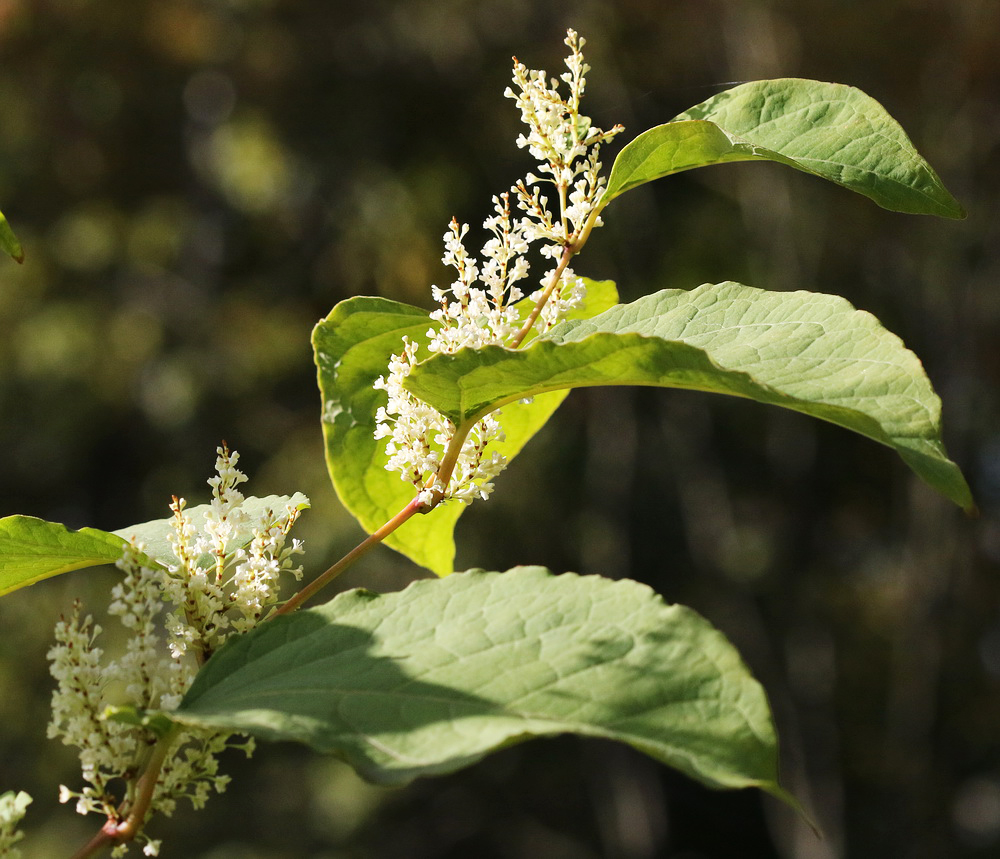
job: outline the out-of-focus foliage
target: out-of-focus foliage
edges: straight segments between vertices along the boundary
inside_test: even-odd
[[[576,267],[586,276],[616,279],[627,302],[648,291],[735,279],[761,288],[834,291],[875,314],[919,355],[944,401],[945,443],[971,479],[983,516],[971,522],[917,482],[889,451],[800,416],[687,392],[611,389],[576,391],[503,477],[490,503],[471,508],[458,531],[459,566],[540,563],[554,569],[644,578],[669,599],[690,604],[731,636],[769,692],[783,734],[786,785],[812,805],[827,841],[751,793],[711,794],[616,746],[567,740],[521,745],[462,773],[393,792],[367,787],[339,765],[292,746],[263,748],[253,762],[229,761],[234,786],[202,812],[168,820],[171,855],[198,857],[466,857],[993,856],[1000,847],[1000,296],[999,165],[1000,13],[991,0],[831,4],[808,0],[638,0],[531,3],[527,0],[0,0],[0,204],[26,251],[24,266],[0,259],[0,516],[21,513],[109,530],[164,515],[171,493],[204,502],[203,480],[221,438],[241,451],[257,492],[306,492],[314,503],[300,524],[314,572],[362,536],[327,488],[308,332],[340,299],[367,293],[426,307],[429,283],[444,281],[439,238],[452,214],[476,225],[488,212],[488,200],[529,168],[515,145],[517,113],[501,95],[512,54],[555,72],[567,25],[588,37],[589,112],[598,124],[625,123],[624,141],[740,80],[793,76],[852,83],[877,98],[899,121],[970,214],[962,224],[890,214],[852,195],[774,166],[737,164],[661,181],[617,201]],[[43,740],[49,682],[43,665],[52,623],[77,594],[98,605],[113,573],[63,575],[0,600],[0,789],[29,790],[27,857],[63,855],[97,827],[55,803],[55,784],[75,777],[70,752]],[[344,584],[399,587],[414,571],[387,549],[366,559]]]

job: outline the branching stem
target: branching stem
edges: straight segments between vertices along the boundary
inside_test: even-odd
[[[142,829],[154,795],[161,768],[173,744],[181,733],[181,725],[174,724],[166,734],[159,739],[153,749],[145,770],[137,782],[134,798],[124,820],[120,821],[109,819],[98,833],[82,848],[72,855],[71,859],[88,859],[107,847],[132,841]]]
[[[557,266],[552,272],[552,276],[541,297],[536,303],[531,312],[519,331],[510,342],[509,348],[514,349],[518,348],[524,339],[534,326],[542,310],[554,291],[560,280],[572,257],[583,246],[579,242],[564,247],[561,257]]]

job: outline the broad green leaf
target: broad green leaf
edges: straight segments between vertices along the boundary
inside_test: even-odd
[[[32,517],[14,515],[0,520],[0,596],[43,579],[74,570],[117,562],[121,557],[124,543],[134,536],[144,546],[143,563],[155,567],[162,567],[177,562],[167,537],[172,531],[172,517],[128,527],[111,533],[91,528],[71,530],[60,524]],[[300,510],[308,506],[308,500],[300,492],[291,497],[277,496],[244,499],[244,507],[254,519],[267,508],[280,512],[289,504]],[[198,528],[204,523],[204,515],[211,505],[200,505],[186,511]],[[252,536],[249,527],[237,532],[229,548],[234,549],[249,542]]]
[[[798,79],[753,81],[727,90],[679,115],[673,121],[646,131],[621,150],[613,166],[604,197],[605,203],[643,183],[684,170],[726,162],[758,160],[778,162],[831,181],[871,198],[880,206],[895,211],[963,219],[965,211],[949,193],[931,166],[921,157],[901,127],[878,102],[860,90],[845,85]]]
[[[8,223],[2,212],[0,212],[0,251],[10,256],[19,263],[23,263],[24,259],[23,249]]]
[[[496,348],[437,356],[415,368],[405,383],[409,390],[457,423],[473,419],[524,396],[568,388],[601,385],[647,385],[727,393],[789,408],[838,424],[894,448],[921,479],[966,509],[973,507],[970,491],[958,467],[947,457],[940,435],[940,402],[915,355],[869,313],[857,310],[843,298],[805,292],[773,293],[729,282],[703,285],[691,291],[664,290],[627,305],[619,305],[591,320],[562,323],[518,353]]]
[[[32,517],[15,515],[0,519],[0,596],[46,578],[85,567],[114,563],[121,557],[124,541],[121,536],[90,528],[84,528],[78,531],[68,529],[63,525]]]
[[[114,532],[119,538],[134,539],[143,546],[145,554],[163,567],[178,563],[169,539],[174,532],[174,520],[172,516],[127,527]],[[246,497],[241,508],[248,514],[249,520],[247,524],[237,529],[227,546],[227,552],[231,552],[251,542],[253,529],[266,510],[280,517],[289,507],[299,511],[309,508],[309,499],[301,493],[296,493],[291,496]],[[203,530],[205,515],[211,508],[210,503],[184,509],[196,529]]]
[[[412,501],[416,488],[397,473],[386,471],[385,439],[374,439],[376,409],[386,403],[386,394],[371,387],[378,377],[386,374],[390,355],[399,353],[404,335],[423,346],[433,325],[427,311],[381,298],[357,297],[340,303],[314,330],[313,342],[323,405],[323,428],[328,469],[341,502],[370,534]],[[454,570],[454,526],[465,507],[451,502],[410,520],[387,538],[385,543],[438,575],[448,575]],[[538,397],[532,404],[513,403],[504,409],[503,422],[507,440],[496,448],[511,460],[546,421],[566,395],[564,391]],[[612,282],[588,282],[587,305],[576,312],[579,318],[606,310],[618,300]]]
[[[765,694],[725,637],[689,608],[669,605],[644,584],[571,574],[556,576],[539,567],[521,567],[502,573],[475,571],[414,583],[402,592],[380,595],[360,590],[343,593],[324,606],[270,621],[222,648],[202,669],[178,710],[167,714],[184,725],[250,733],[270,740],[295,740],[343,758],[369,780],[391,784],[453,771],[478,761],[490,752],[535,737],[569,733],[622,741],[714,788],[758,787],[789,800],[777,783],[777,741]]]

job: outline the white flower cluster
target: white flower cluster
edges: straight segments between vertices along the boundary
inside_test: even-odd
[[[301,579],[301,567],[292,567],[292,557],[302,553],[301,541],[295,540],[286,546],[287,535],[297,519],[298,511],[293,507],[277,513],[266,508],[255,522],[243,507],[244,497],[237,487],[248,479],[236,467],[239,455],[220,446],[216,465],[217,475],[208,481],[213,491],[213,498],[200,529],[187,513],[184,499],[174,499],[170,508],[174,514],[174,533],[169,537],[178,564],[169,566],[163,581],[164,595],[176,607],[167,617],[171,653],[177,658],[192,648],[202,662],[218,648],[232,632],[246,632],[260,620],[266,608],[277,602],[279,575],[285,573]],[[253,538],[245,545],[236,545],[239,535],[249,529]]]
[[[277,600],[277,579],[282,572],[300,578],[302,569],[291,567],[291,558],[303,550],[297,539],[286,546],[286,537],[299,512],[291,507],[278,513],[267,509],[254,521],[242,506],[243,497],[236,487],[247,479],[236,467],[239,455],[222,447],[218,449],[217,475],[209,480],[214,496],[200,528],[185,510],[183,498],[173,500],[174,531],[170,538],[177,563],[160,570],[142,565],[142,546],[127,543],[118,566],[125,576],[112,590],[108,614],[118,618],[127,633],[124,654],[108,661],[96,641],[102,629],[75,604],[71,615],[56,625],[54,646],[49,650],[50,671],[57,682],[47,734],[79,748],[84,787],[79,793],[60,787],[60,802],[75,798],[78,813],[97,812],[118,823],[127,816],[129,791],[124,798],[110,788],[115,779],[133,785],[156,738],[150,729],[105,718],[109,707],[133,707],[139,710],[176,709],[204,660],[231,634],[251,628]],[[236,743],[231,735],[186,732],[176,741],[160,771],[149,813],[172,814],[179,799],[186,798],[199,809],[213,790],[221,793],[230,779],[218,774],[217,755],[226,748],[237,747],[252,752],[252,741]],[[159,843],[145,840],[146,855],[156,855]],[[159,617],[167,603],[175,607],[161,624]],[[128,845],[118,845],[112,855],[124,856]]]
[[[571,52],[565,61],[568,71],[548,82],[545,71],[529,70],[515,59],[513,79],[518,91],[508,87],[504,94],[516,101],[530,133],[518,135],[517,146],[527,149],[540,163],[538,170],[542,177],[529,173],[525,181],[515,184],[519,206],[527,215],[532,228],[531,238],[553,242],[543,253],[556,257],[567,243],[572,244],[585,235],[588,221],[597,208],[606,181],[600,175],[599,151],[602,144],[609,141],[623,129],[619,124],[606,132],[592,125],[590,118],[578,113],[590,67],[583,60],[582,49],[586,42],[570,29],[565,42]],[[548,202],[537,186],[542,183],[554,184],[560,205],[560,217],[555,219],[548,209]],[[570,92],[567,100],[559,91],[560,81],[567,84]],[[594,226],[600,226],[600,218],[595,214]]]
[[[604,133],[578,112],[588,69],[580,50],[586,42],[570,29],[564,42],[571,49],[561,81],[569,85],[568,98],[559,93],[559,79],[547,83],[546,72],[529,70],[515,59],[513,80],[518,92],[508,87],[504,94],[516,100],[529,132],[516,140],[541,162],[537,169],[543,178],[530,174],[512,188],[521,216],[512,218],[509,192],[493,198],[494,213],[483,225],[492,234],[483,247],[481,264],[467,252],[464,243],[469,227],[453,219],[444,237],[444,264],[455,269],[457,276],[448,289],[432,286],[432,297],[441,306],[430,315],[438,325],[427,332],[429,352],[447,354],[490,346],[518,347],[532,308],[517,304],[525,295],[516,283],[526,278],[530,267],[525,257],[531,243],[542,242],[540,253],[554,262],[526,303],[539,309],[534,323],[546,331],[584,302],[586,286],[567,265],[569,256],[580,249],[594,226],[600,226],[599,202],[604,186],[598,158],[600,146],[621,131],[620,125]],[[496,411],[479,422],[466,437],[446,487],[437,474],[456,429],[452,422],[408,392],[402,385],[418,361],[418,344],[404,336],[402,351],[391,357],[387,374],[378,378],[373,387],[387,392],[388,402],[377,411],[375,439],[388,438],[386,470],[396,471],[417,487],[425,504],[454,498],[465,503],[490,496],[493,478],[506,466],[506,457],[488,445],[505,439]],[[538,185],[544,182],[554,184],[560,213],[554,216]]]
[[[13,846],[23,838],[23,833],[19,831],[18,827],[26,812],[27,807],[32,801],[31,797],[22,791],[15,794],[12,790],[0,795],[0,856],[4,859],[20,859],[22,852]]]
[[[477,497],[486,499],[492,490],[492,479],[503,470],[507,460],[496,450],[486,457],[486,446],[492,441],[502,441],[504,436],[495,412],[476,424],[466,439],[447,488],[428,480],[428,475],[436,476],[441,463],[443,452],[456,430],[453,422],[403,389],[403,382],[415,365],[417,344],[405,337],[402,356],[392,355],[387,376],[379,377],[373,387],[387,391],[388,405],[377,409],[375,439],[390,437],[385,450],[389,458],[385,469],[399,472],[420,490],[421,502],[431,505],[434,493],[469,504]]]

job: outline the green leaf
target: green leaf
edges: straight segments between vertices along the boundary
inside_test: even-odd
[[[323,405],[323,425],[328,471],[341,501],[369,534],[381,526],[413,499],[415,487],[395,472],[386,471],[385,440],[374,439],[376,409],[386,403],[386,394],[371,387],[378,377],[386,374],[390,355],[400,352],[403,335],[423,346],[428,342],[427,332],[434,326],[425,310],[380,298],[359,296],[340,303],[314,330],[313,342]],[[454,568],[454,527],[465,507],[451,502],[411,520],[387,537],[385,543],[440,576],[451,574]],[[531,405],[515,403],[504,409],[503,423],[507,440],[496,448],[511,460],[553,413],[567,393],[559,392],[537,398]],[[594,315],[612,306],[618,299],[613,283],[588,281],[588,299],[576,316]]]
[[[857,310],[841,297],[801,292],[773,293],[731,282],[703,285],[691,291],[664,290],[627,305],[620,305],[590,320],[561,323],[520,352],[494,348],[433,357],[415,368],[406,381],[406,388],[457,423],[476,418],[521,397],[566,388],[601,385],[649,385],[726,393],[790,408],[838,424],[894,448],[921,479],[966,509],[973,507],[970,491],[958,467],[946,455],[940,432],[940,402],[915,355],[869,313]]]
[[[32,517],[16,515],[0,519],[0,596],[46,578],[77,569],[116,562],[121,557],[124,543],[122,537],[95,529],[87,528],[76,531],[68,529],[63,525]]]
[[[138,709],[133,706],[108,706],[103,714],[104,718],[120,723],[148,729],[159,738],[165,738],[174,727],[174,722],[166,713],[158,711],[147,711]]]
[[[871,198],[880,206],[895,211],[964,219],[965,213],[898,124],[878,102],[860,90],[845,85],[798,79],[754,81],[729,89],[696,106],[667,123],[644,132],[622,149],[614,163],[604,198],[606,203],[635,186],[684,170],[726,162],[758,160],[778,162],[831,181]]]
[[[23,249],[8,223],[2,212],[0,212],[0,250],[10,256],[19,263],[23,263],[24,259]]]
[[[725,637],[689,608],[668,605],[645,584],[570,574],[555,576],[540,567],[521,567],[501,574],[475,571],[414,583],[402,592],[380,595],[360,590],[343,593],[324,606],[268,622],[222,648],[202,669],[178,710],[167,714],[184,725],[250,733],[270,740],[295,740],[343,758],[370,780],[391,784],[453,771],[478,761],[489,752],[536,737],[568,733],[622,741],[714,788],[758,787],[789,800],[777,783],[777,742],[766,696]]]
[[[148,566],[161,568],[177,562],[167,537],[173,530],[173,517],[131,526],[111,533],[91,528],[71,530],[60,524],[32,517],[16,515],[0,519],[0,596],[43,579],[78,569],[117,562],[121,557],[124,544],[133,536],[144,545],[144,554],[140,555],[142,562]],[[300,510],[308,506],[308,499],[299,492],[292,496],[273,496],[245,499],[243,507],[256,519],[265,508],[281,512],[289,504]],[[196,526],[201,527],[210,505],[200,505],[186,511]],[[230,551],[250,541],[251,528],[243,528],[237,532],[229,547]]]
[[[145,554],[162,567],[178,563],[169,539],[174,532],[174,516],[125,527],[114,532],[120,539],[133,540],[143,545]],[[227,547],[226,552],[231,552],[251,542],[253,530],[261,516],[269,510],[280,517],[289,507],[300,511],[309,508],[309,499],[300,492],[290,496],[246,497],[241,506],[248,515],[248,523],[236,530]],[[206,513],[211,509],[211,503],[188,508],[184,511],[196,529],[203,531]],[[202,559],[202,563],[208,563],[207,557]]]

